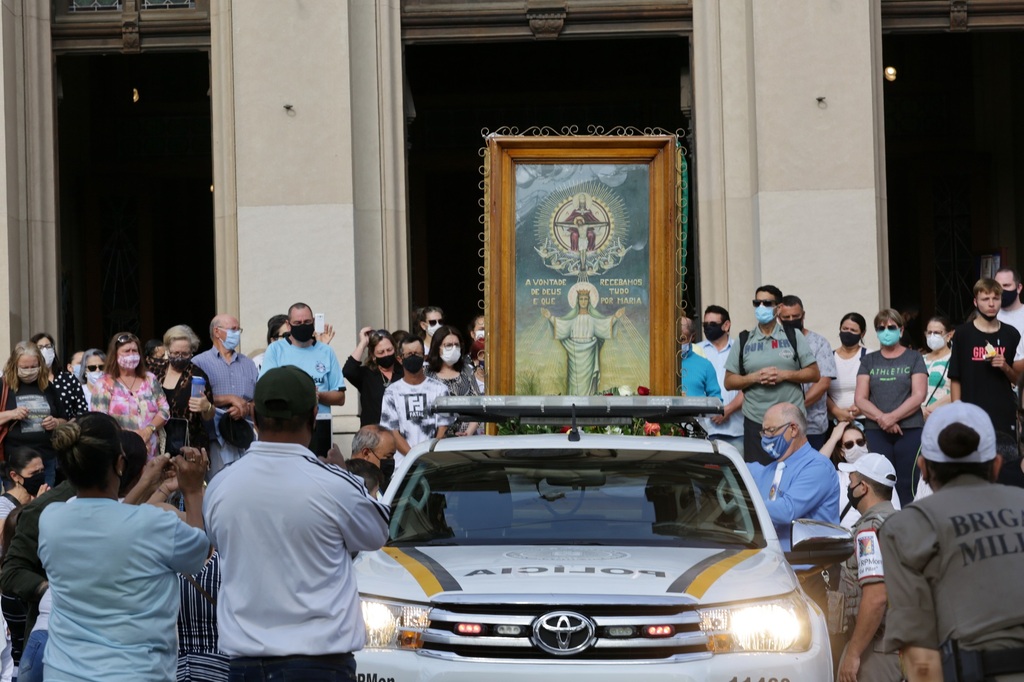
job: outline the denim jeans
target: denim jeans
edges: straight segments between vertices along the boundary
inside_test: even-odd
[[[356,665],[354,657],[350,654],[337,655],[308,657],[304,656],[296,656],[265,658],[237,658],[230,661],[229,682],[356,682]]]
[[[32,632],[27,640],[20,660],[17,679],[21,682],[42,682],[44,669],[43,657],[48,637],[48,630],[37,630]]]

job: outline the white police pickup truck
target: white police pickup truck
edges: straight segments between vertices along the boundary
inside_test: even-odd
[[[356,655],[360,682],[547,680],[592,682],[632,680],[672,680],[676,682],[824,682],[832,679],[832,664],[824,615],[803,593],[790,563],[834,564],[849,555],[853,547],[849,532],[824,523],[794,521],[794,551],[786,555],[742,458],[730,447],[692,438],[581,434],[576,430],[568,434],[462,437],[424,443],[410,451],[384,496],[393,508],[390,540],[382,550],[357,557],[356,570],[367,634],[367,647]],[[596,417],[602,424],[626,416],[667,422],[722,410],[718,400],[683,398],[492,397],[442,399],[435,409],[459,413],[474,420],[540,417],[556,424]]]

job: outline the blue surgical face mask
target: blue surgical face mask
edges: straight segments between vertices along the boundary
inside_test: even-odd
[[[880,343],[883,346],[893,346],[899,342],[900,338],[900,333],[898,329],[885,329],[880,332],[876,332]]]
[[[772,437],[762,436],[761,441],[762,448],[772,459],[776,460],[783,456],[790,447],[791,441],[787,441],[785,437],[785,433],[788,429],[788,427],[780,433]]]
[[[682,343],[681,346],[681,352],[683,357],[684,357],[690,352],[691,348],[691,344],[688,342],[686,343]]]
[[[225,330],[225,338],[223,342],[224,345],[227,350],[232,350],[236,349],[240,341],[241,331],[239,330]]]
[[[756,319],[759,324],[766,324],[772,321],[775,316],[775,311],[773,307],[759,306],[755,310],[755,315]]]

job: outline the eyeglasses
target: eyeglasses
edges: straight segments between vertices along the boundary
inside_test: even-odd
[[[133,341],[136,341],[136,337],[131,334],[122,334],[117,336],[115,340],[116,344],[126,344]]]
[[[382,329],[372,330],[369,335],[371,338],[375,338],[379,339],[388,335],[389,335],[388,330]]]
[[[443,350],[448,350],[459,349],[461,348],[460,344],[456,343],[450,343],[448,344],[444,344],[442,347]]]
[[[169,359],[183,359],[190,358],[194,355],[190,352],[184,353],[175,353],[173,352],[168,354]]]
[[[98,371],[103,370],[104,366],[105,365],[99,364],[95,364],[97,365],[86,365],[87,372],[88,371]]]
[[[898,326],[894,324],[890,324],[882,326],[876,326],[876,332],[881,332],[887,330],[899,330]]]
[[[765,436],[771,437],[776,435],[784,429],[792,425],[792,421],[775,427],[765,427],[759,430],[760,435]]]
[[[39,350],[46,349],[53,349],[53,345],[49,344],[37,343],[37,348],[41,349]]]
[[[752,302],[754,309],[760,306],[767,307],[773,307],[777,304],[775,300],[764,300],[754,299]]]
[[[847,441],[842,443],[843,449],[850,449],[856,446],[865,446],[866,440],[862,438],[851,441]]]

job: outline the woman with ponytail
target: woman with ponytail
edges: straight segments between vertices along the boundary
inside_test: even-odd
[[[163,682],[174,679],[177,659],[176,621],[179,607],[178,572],[192,574],[201,570],[210,552],[210,544],[202,528],[202,489],[208,462],[205,452],[187,448],[166,465],[175,468],[179,485],[185,499],[187,524],[175,514],[150,505],[118,504],[119,487],[127,471],[118,422],[106,414],[91,413],[56,429],[52,438],[64,473],[77,490],[77,497],[67,503],[48,506],[40,516],[38,554],[47,575],[52,604],[44,662],[47,679],[119,682]]]
[[[0,521],[7,518],[13,509],[26,504],[50,488],[45,484],[45,475],[43,459],[39,453],[29,449],[14,450],[2,465],[4,493],[0,498]]]

